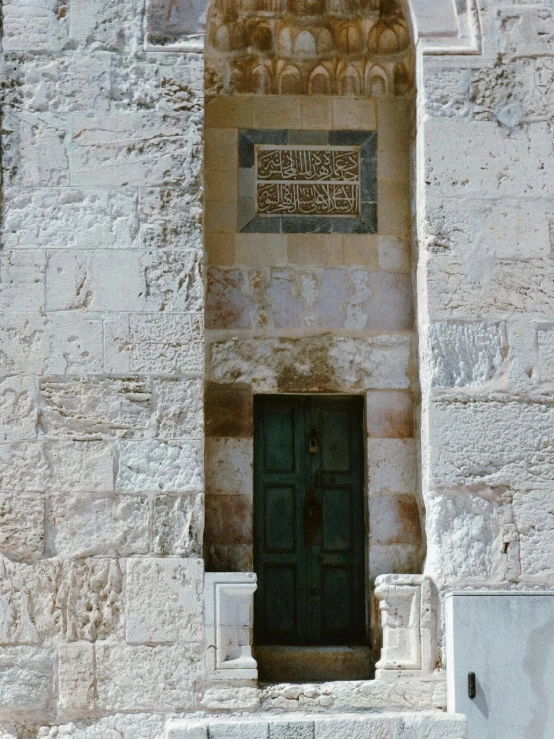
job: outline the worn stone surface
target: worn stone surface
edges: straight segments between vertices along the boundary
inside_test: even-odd
[[[130,559],[127,568],[127,593],[126,638],[129,644],[167,644],[177,642],[201,642],[203,635],[203,613],[202,609],[203,589],[203,561],[199,559],[148,559]]]
[[[240,341],[233,339],[212,343],[211,348],[211,362],[208,376],[210,380],[223,383],[235,382],[242,383],[249,382],[257,392],[353,392],[369,388],[382,389],[386,388],[405,389],[409,387],[410,337],[392,335],[381,337],[361,339],[320,334],[311,338],[287,339],[244,339]]]
[[[108,737],[122,737],[122,739],[162,739],[164,724],[164,717],[153,713],[145,714],[138,713],[132,714],[120,714],[116,714],[90,722],[79,722],[64,724],[50,728],[46,727],[41,728],[38,735],[39,739],[104,739]]]
[[[149,507],[147,498],[131,495],[109,496],[109,497],[86,494],[51,496],[49,507],[47,545],[49,551],[57,557],[79,557],[95,555],[114,556],[128,556],[147,553],[149,545]]]
[[[180,711],[193,708],[194,680],[200,674],[202,650],[195,646],[180,647],[172,646],[103,646],[97,645],[95,649],[96,657],[96,679],[98,688],[97,705],[103,711],[115,712],[119,710],[132,711]]]
[[[177,496],[161,495],[154,498],[152,521],[152,549],[155,554],[189,556],[193,554],[201,555],[204,524],[204,494],[192,494],[185,496]]]

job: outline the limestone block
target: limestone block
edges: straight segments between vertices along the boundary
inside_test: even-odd
[[[144,247],[151,248],[162,248],[185,247],[191,249],[202,249],[202,217],[203,213],[199,200],[200,193],[190,188],[185,189],[179,188],[141,188],[139,212],[141,240]]]
[[[16,251],[4,251],[0,256],[0,308],[3,314],[10,313],[42,312],[44,307],[44,292],[46,259],[45,254],[39,251]]]
[[[217,493],[213,495],[207,494],[205,500],[205,511],[206,515],[204,539],[207,544],[228,545],[250,545],[253,539],[253,507],[251,495]]]
[[[471,95],[474,117],[479,120],[498,120],[509,101],[516,102],[520,105],[521,122],[530,122],[534,120],[550,120],[554,112],[554,102],[552,95],[554,88],[554,81],[553,77],[554,65],[551,57],[541,57],[535,58],[523,58],[510,61],[504,57],[502,65],[473,70],[472,74]]]
[[[140,3],[135,0],[109,0],[100,3],[83,0],[72,0],[69,12],[69,34],[71,39],[77,43],[111,51],[121,51],[134,49],[141,39],[141,20]]]
[[[65,644],[60,644],[57,651],[58,679],[58,708],[61,715],[65,717],[78,716],[84,713],[93,710],[95,705],[95,676],[93,647],[90,643],[76,642]]]
[[[102,311],[149,311],[165,310],[169,312],[198,311],[202,309],[203,289],[198,252],[177,251],[169,252],[156,251],[139,253],[128,250],[104,250],[73,252],[65,250],[53,252],[49,257],[48,268],[48,310],[70,310],[79,309]]]
[[[199,314],[164,315],[148,314],[138,314],[123,317],[114,321],[105,321],[105,358],[107,372],[118,374],[184,374],[201,375],[204,367],[204,352],[202,318]]]
[[[2,7],[3,19],[3,36],[2,43],[4,51],[57,51],[61,49],[67,36],[67,3],[59,0],[5,0]]]
[[[514,196],[551,197],[554,190],[554,182],[543,166],[551,145],[548,124],[540,122],[510,130],[510,136],[495,122],[461,122],[431,119],[425,123],[426,155],[426,178],[429,182],[428,195],[436,197],[481,197]],[[480,141],[479,152],[472,144],[476,139]],[[487,167],[481,166],[483,161],[495,164]]]
[[[445,319],[472,320],[477,316],[490,321],[504,320],[508,317],[520,317],[524,314],[527,319],[550,321],[554,302],[554,266],[551,258],[520,260],[501,260],[473,249],[463,262],[446,255],[434,256],[430,262],[427,277],[430,317],[432,321]]]
[[[42,720],[46,719],[51,711],[51,705],[53,690],[53,671],[54,653],[53,649],[28,646],[17,646],[15,647],[5,647],[0,650],[0,719],[8,718],[13,720],[17,715],[27,719],[33,715],[39,715]]]
[[[69,378],[51,377],[40,380],[40,410],[41,428],[49,437],[85,439],[89,438],[122,437],[146,438],[152,435],[151,422],[151,404],[152,396],[150,383],[137,380],[122,380],[95,377],[83,378]]]
[[[433,491],[426,496],[427,555],[426,570],[437,580],[444,582],[475,580],[499,581],[513,575],[505,545],[506,528],[503,524],[504,519],[509,517],[511,505],[504,488],[455,486],[451,489],[445,488]]]
[[[206,328],[217,329],[258,327],[268,323],[278,329],[307,327],[312,328],[387,331],[410,330],[413,324],[411,287],[409,275],[377,271],[337,269],[294,269],[287,267],[264,269],[212,268],[208,270],[206,314]]]
[[[24,112],[17,114],[9,112],[3,115],[3,159],[5,184],[28,187],[39,186],[57,186],[69,184],[69,164],[67,148],[68,139],[66,117],[57,114]]]
[[[408,438],[414,436],[413,400],[410,393],[392,390],[371,391],[366,394],[366,421],[368,438]]]
[[[173,47],[189,50],[202,51],[208,5],[207,0],[196,0],[192,4],[182,0],[175,2],[168,0],[150,0],[147,4],[147,43],[152,46]]]
[[[128,644],[169,644],[177,642],[201,642],[203,638],[203,597],[204,577],[203,560],[195,558],[191,559],[130,559],[127,564],[126,637]]]
[[[514,520],[517,532],[520,551],[522,579],[534,579],[550,583],[553,577],[554,569],[551,554],[554,543],[554,511],[552,503],[553,499],[552,489],[548,486],[544,489],[515,491],[513,499],[513,506]]]
[[[410,338],[406,336],[369,337],[362,339],[333,336],[324,334],[307,338],[287,339],[232,339],[213,342],[210,347],[210,359],[208,379],[220,383],[234,382],[251,384],[256,392],[351,392],[359,390],[391,388],[396,389],[407,389],[410,385],[408,370],[410,359]]]
[[[253,434],[253,398],[251,389],[247,386],[242,386],[237,384],[225,385],[218,385],[214,383],[207,383],[205,390],[205,420],[206,436],[215,437],[250,438]]]
[[[251,540],[244,544],[214,544],[209,542],[205,538],[205,554],[207,565],[207,570],[215,572],[248,572],[253,571],[253,546]],[[241,540],[245,540],[243,535]],[[212,511],[209,512],[211,517]]]
[[[93,641],[112,637],[121,638],[122,604],[122,574],[117,560],[101,559],[88,559],[75,562],[52,559],[42,560],[31,565],[16,563],[1,557],[0,562],[1,581],[0,586],[1,617],[0,622],[0,644],[38,644],[44,640],[59,637],[72,641],[79,640]]]
[[[203,438],[203,382],[198,378],[188,378],[186,379],[154,379],[152,385],[154,404],[154,417],[155,435],[164,439],[177,438]]]
[[[167,721],[165,732],[165,739],[208,739],[208,725],[206,722],[185,720],[181,719],[176,719]]]
[[[546,257],[551,253],[551,241],[548,215],[545,206],[548,201],[535,198],[509,197],[498,199],[471,198],[428,198],[427,203],[427,231],[426,242],[432,251],[439,252],[446,247],[464,263],[474,258],[476,253],[486,256],[489,263],[494,264],[495,259],[523,259]]]
[[[269,727],[269,739],[314,739],[314,721],[280,721],[270,722]]]
[[[421,572],[425,558],[425,547],[421,544],[372,544],[369,549],[369,576],[372,580],[380,575],[384,575],[392,572],[397,573],[408,573]]]
[[[47,543],[49,551],[59,557],[79,557],[95,555],[112,556],[127,556],[148,553],[149,541],[149,507],[147,499],[136,496],[120,496],[102,497],[80,494],[53,496],[50,500],[50,511]]]
[[[550,442],[554,417],[554,407],[548,402],[529,402],[515,399],[504,400],[457,402],[435,401],[430,410],[430,436],[429,440],[430,466],[434,485],[505,485],[516,486],[528,482],[532,485],[538,482],[551,483],[554,460]]]
[[[396,272],[396,271],[409,273],[411,266],[411,246],[407,240],[394,236],[385,236],[383,235],[378,237],[378,264],[380,269],[391,272]]]
[[[257,680],[257,664],[252,655],[253,629],[253,599],[256,586],[256,573],[206,573],[205,578],[204,601],[207,647],[206,645],[206,665],[209,678],[217,680]]]
[[[135,110],[141,113],[148,109],[163,112],[200,112],[203,104],[204,90],[204,62],[203,55],[182,54],[178,52],[174,53],[168,51],[163,55],[146,53],[133,58],[128,55],[122,55],[112,60],[112,85],[111,92],[113,109],[125,111]],[[166,191],[159,194],[163,199],[168,195]]]
[[[91,57],[83,53],[66,52],[58,55],[6,55],[4,68],[9,87],[6,92],[5,103],[10,108],[22,107],[28,112],[54,112],[59,113],[94,110],[98,112],[109,110],[110,101],[110,55],[95,54]]]
[[[95,320],[72,313],[54,313],[45,317],[37,314],[5,314],[0,329],[0,357],[4,373],[37,374],[93,374],[102,372],[102,324],[100,320]]]
[[[230,269],[223,269],[212,267],[208,269],[208,276],[206,300],[206,328],[211,329],[250,328],[256,325],[256,307],[251,297],[246,294],[249,290],[248,275],[236,268]],[[301,309],[299,302],[296,309]]]
[[[64,724],[52,727],[44,726],[38,729],[37,739],[110,739],[114,738],[121,739],[162,739],[165,719],[163,715],[152,713],[146,714],[135,713],[131,714],[117,714],[93,721]]]
[[[370,496],[380,493],[408,493],[414,491],[416,484],[416,469],[415,448],[413,439],[372,439],[367,439],[368,469],[368,476],[369,480],[368,489]]]
[[[377,679],[387,679],[388,671],[420,671],[424,673],[432,673],[436,666],[437,614],[437,597],[435,588],[430,578],[419,575],[383,575],[376,580],[375,595],[379,608],[383,638],[381,657],[377,665]]]
[[[234,493],[249,496],[253,495],[253,441],[249,439],[219,438],[209,438],[206,442],[206,489],[209,494],[222,493]]]
[[[159,492],[194,493],[202,491],[204,482],[203,467],[203,442],[186,440],[169,442],[151,441],[140,442],[122,441],[119,448],[119,466],[116,479],[116,489],[126,492]]]
[[[209,723],[209,731],[210,739],[268,739],[268,732],[269,728],[268,723],[259,720],[254,722],[240,721],[222,721],[218,722],[214,721]]]
[[[335,739],[339,736],[343,739],[364,739],[368,736],[375,736],[381,739],[393,739],[401,729],[402,725],[400,716],[395,718],[370,715],[362,716],[352,716],[346,717],[340,716],[326,718],[315,722],[315,739]]]
[[[108,445],[99,441],[49,441],[44,444],[44,454],[49,472],[49,477],[46,482],[48,490],[58,493],[63,491],[74,492],[86,491],[91,492],[104,492],[113,490],[114,482],[113,457]]]
[[[230,710],[239,711],[250,711],[259,709],[260,707],[262,692],[259,687],[252,687],[240,686],[226,687],[223,685],[209,686],[200,696],[200,705],[205,709],[212,711]]]
[[[536,6],[531,8],[501,8],[498,12],[499,28],[502,40],[501,51],[506,54],[508,58],[544,56],[551,56],[551,45],[553,41],[552,24],[553,15],[551,8]]]
[[[55,593],[55,606],[61,613],[61,634],[69,641],[85,640],[90,641],[104,640],[113,637],[121,641],[123,628],[123,576],[118,559],[87,559],[75,562],[64,562],[61,568],[61,575],[58,579],[58,589]],[[53,566],[60,567],[54,559]]]
[[[428,329],[428,334],[432,379],[432,386],[453,388],[466,387],[475,387],[487,383],[499,372],[504,358],[505,350],[505,341],[503,327],[498,324],[491,324],[483,322],[462,322],[445,321],[432,323]]]
[[[442,61],[438,63],[435,59],[428,57],[423,60],[424,81],[423,86],[425,98],[424,104],[426,112],[432,117],[447,118],[465,118],[469,116],[469,97],[471,73],[470,69],[444,68]]]
[[[75,116],[73,123],[73,147],[70,153],[72,185],[113,187],[132,186],[162,186],[177,185],[185,187],[196,187],[202,165],[200,150],[202,141],[200,117],[195,118],[185,115],[162,115],[153,113],[133,114],[118,113],[117,115],[86,117]]]
[[[138,246],[138,231],[137,194],[135,190],[127,189],[110,190],[95,188],[27,188],[11,187],[4,190],[4,210],[3,243],[5,248],[104,248],[129,248]]]
[[[4,441],[31,440],[36,438],[37,434],[38,409],[36,399],[36,384],[34,378],[22,376],[10,376],[0,380],[0,440]]]
[[[155,554],[189,556],[195,554],[201,554],[204,526],[204,496],[200,494],[184,496],[171,496],[163,495],[155,497],[152,516],[152,550]]]
[[[536,333],[537,349],[537,363],[538,377],[536,377],[540,382],[547,383],[554,383],[554,327],[546,326],[538,328]]]
[[[107,491],[113,489],[113,462],[109,449],[101,442],[37,442],[20,442],[0,445],[0,487],[6,491],[38,492],[53,490],[57,492],[69,490]]]
[[[369,500],[370,540],[370,546],[376,545],[407,544],[417,546],[421,544],[421,530],[420,515],[417,501],[414,495],[400,495],[373,496]]]
[[[194,680],[200,675],[202,650],[195,645],[179,646],[111,646],[97,644],[95,649],[96,659],[97,690],[98,694],[97,703],[99,709],[105,711],[181,711],[193,708],[193,692]]]
[[[402,737],[406,737],[406,739],[418,739],[423,736],[427,739],[466,739],[467,735],[467,725],[465,716],[457,714],[443,714],[439,713],[431,714],[415,714],[405,714],[402,719],[403,725]]]
[[[40,495],[26,495],[6,493],[0,493],[0,553],[16,559],[39,559],[43,554],[45,533],[44,498]],[[26,523],[22,527],[22,522]]]

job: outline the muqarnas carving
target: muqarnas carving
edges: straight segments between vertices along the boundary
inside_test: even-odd
[[[376,132],[367,131],[301,131],[244,129],[239,133],[239,230],[244,232],[323,233],[375,233],[377,229]]]
[[[408,25],[396,0],[271,0],[216,0],[208,22],[207,47],[207,87],[210,92],[270,94],[347,95],[356,96],[407,95],[413,87],[413,52]]]

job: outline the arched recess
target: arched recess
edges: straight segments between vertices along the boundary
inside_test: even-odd
[[[423,516],[417,473],[417,340],[414,323],[411,247],[412,215],[411,163],[415,134],[415,53],[410,19],[397,0],[213,0],[206,31],[206,68],[205,147],[207,292],[206,297],[206,518],[205,551],[207,569],[245,571],[253,568],[253,397],[257,394],[334,394],[363,396],[365,407],[364,457],[365,461],[366,569],[368,589],[379,573],[421,573],[425,551]],[[284,189],[275,188],[269,217],[261,204],[256,161],[260,146],[332,150],[337,147],[356,149],[359,200],[347,216],[307,209],[279,210]],[[316,186],[329,191],[324,181]]]

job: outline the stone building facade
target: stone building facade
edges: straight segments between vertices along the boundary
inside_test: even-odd
[[[0,738],[172,739],[464,738],[464,717],[445,713],[444,595],[453,590],[547,590],[554,587],[553,431],[554,425],[554,295],[551,216],[554,23],[551,3],[498,0],[367,0],[196,0],[2,0],[2,146],[0,472]],[[355,677],[320,654],[318,681],[292,680],[273,654],[274,680],[258,677],[256,579],[255,414],[262,398],[363,398],[365,673]],[[289,649],[283,662],[314,659]]]

